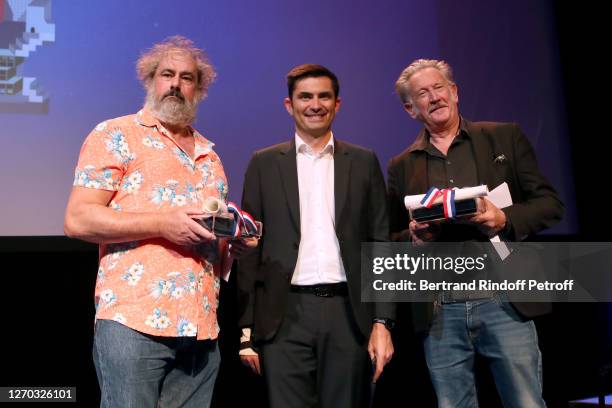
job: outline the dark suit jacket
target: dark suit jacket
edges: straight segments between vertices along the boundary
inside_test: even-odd
[[[464,120],[466,129],[471,139],[478,174],[479,184],[486,184],[491,190],[504,182],[508,184],[514,205],[503,209],[509,224],[506,232],[509,239],[519,241],[558,222],[563,213],[563,206],[555,190],[539,171],[534,152],[528,140],[516,124],[484,122],[470,122]],[[404,195],[424,194],[428,188],[426,153],[413,148],[423,144],[426,138],[424,128],[419,134],[413,145],[391,160],[388,167],[388,194],[391,232],[400,232],[408,227],[409,217],[403,203]],[[431,321],[433,309],[432,304],[420,303],[412,305],[413,324],[417,331],[427,330]],[[514,303],[514,307],[525,317],[533,317],[550,311],[550,303]],[[506,158],[503,160],[494,160],[502,155]]]
[[[263,236],[257,249],[238,261],[239,327],[253,327],[253,338],[255,342],[269,340],[274,336],[282,321],[292,277],[296,265],[300,240],[300,213],[295,140],[283,143],[255,152],[246,170],[242,200],[242,208],[263,222]],[[394,318],[395,308],[393,304],[361,303],[361,280],[360,263],[361,243],[371,241],[387,241],[389,233],[384,181],[376,155],[370,150],[336,140],[334,154],[335,229],[346,274],[353,314],[359,330],[363,336],[369,336],[373,316]]]

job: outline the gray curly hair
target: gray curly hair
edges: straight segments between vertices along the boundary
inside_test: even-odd
[[[148,90],[157,68],[164,57],[168,54],[174,52],[178,52],[186,54],[192,57],[196,64],[197,68],[197,100],[201,100],[205,98],[209,87],[216,77],[216,73],[203,50],[196,47],[192,41],[182,36],[177,35],[166,38],[163,42],[155,44],[148,50],[142,53],[136,64],[137,75],[144,87]]]

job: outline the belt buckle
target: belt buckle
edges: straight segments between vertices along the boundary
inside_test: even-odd
[[[451,292],[447,292],[443,293],[440,293],[438,296],[438,301],[442,304],[451,303],[455,303],[458,301],[453,295]]]
[[[333,294],[330,288],[325,286],[318,286],[320,287],[315,287],[315,295],[319,297],[331,297],[334,295]]]

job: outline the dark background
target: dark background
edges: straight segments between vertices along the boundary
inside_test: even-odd
[[[98,404],[99,393],[90,354],[94,313],[93,292],[97,267],[97,250],[95,246],[59,237],[0,237],[0,253],[2,264],[0,303],[2,338],[0,353],[0,386],[76,386],[78,403],[70,406],[94,407]],[[610,196],[605,191],[610,171],[607,155],[608,123],[612,116],[603,112],[609,101],[609,70],[602,59],[609,48],[602,35],[606,26],[602,10],[592,9],[585,3],[555,2],[555,15],[564,86],[563,92],[571,145],[572,169],[576,196],[578,234],[549,237],[545,240],[609,241],[610,223],[606,201],[596,198]],[[550,407],[565,407],[568,400],[595,395],[598,387],[598,369],[603,363],[612,361],[612,316],[610,304],[555,304],[553,314],[537,320],[543,358],[545,399]],[[399,326],[395,334],[396,353],[378,385],[376,399],[377,407],[434,407],[435,400],[419,346],[410,331],[406,311],[402,307]],[[241,366],[237,358],[237,333],[233,298],[234,284],[233,280],[223,286],[219,319],[222,327],[220,342],[223,358],[214,403],[215,407],[266,407],[261,381]],[[486,366],[480,363],[478,373],[482,407],[500,406]]]

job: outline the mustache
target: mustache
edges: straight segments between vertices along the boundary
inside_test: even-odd
[[[185,97],[181,92],[179,89],[173,88],[171,89],[163,95],[161,99],[165,99],[167,97],[173,96],[184,102],[185,101]]]
[[[433,112],[433,111],[438,109],[441,108],[447,107],[447,105],[442,103],[437,103],[439,104],[432,105],[430,106],[429,111],[429,112]]]

